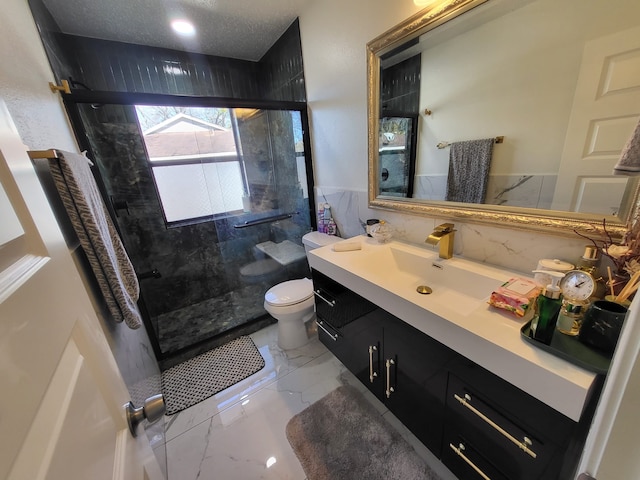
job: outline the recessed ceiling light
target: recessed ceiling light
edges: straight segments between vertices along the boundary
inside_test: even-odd
[[[171,26],[176,33],[186,36],[190,36],[195,34],[195,28],[193,24],[189,21],[184,19],[176,19],[171,22]]]

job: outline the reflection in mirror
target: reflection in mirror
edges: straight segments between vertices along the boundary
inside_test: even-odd
[[[605,2],[593,0],[521,0],[515,3],[498,0],[453,0],[426,9],[368,44],[369,130],[379,129],[379,119],[402,98],[413,99],[413,105],[402,107],[419,111],[415,180],[412,199],[392,199],[372,172],[378,172],[383,159],[373,142],[379,133],[370,131],[370,206],[469,218],[480,221],[519,223],[526,227],[550,229],[569,226],[589,230],[604,219],[619,234],[632,214],[637,199],[638,179],[612,173],[614,166],[640,117],[640,2],[625,0]],[[504,144],[494,146],[483,206],[445,201],[451,148],[438,148],[438,144],[497,137],[504,136]]]
[[[385,116],[380,119],[379,133],[380,183],[380,194],[398,197],[412,197],[414,185],[417,128],[418,116]]]

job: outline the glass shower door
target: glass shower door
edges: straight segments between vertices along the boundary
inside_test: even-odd
[[[153,107],[135,107],[131,105],[78,104],[92,159],[96,163],[125,245],[139,277],[144,306],[151,321],[162,358],[209,345],[218,337],[273,321],[267,317],[263,305],[266,290],[277,283],[310,274],[300,237],[312,229],[308,182],[300,111],[284,110]]]

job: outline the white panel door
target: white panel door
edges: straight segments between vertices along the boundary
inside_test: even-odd
[[[123,407],[128,401],[128,393],[89,299],[37,177],[4,103],[0,99],[0,183],[3,191],[0,228],[11,225],[11,234],[1,236],[0,255],[0,385],[3,393],[0,397],[0,479],[22,480],[159,479],[163,476],[145,435],[135,438],[129,433]]]
[[[628,176],[612,176],[613,168],[619,159],[621,151],[629,138],[640,118],[640,28],[635,28],[589,41],[585,46],[559,171],[552,209],[609,215],[617,213],[626,185]]]

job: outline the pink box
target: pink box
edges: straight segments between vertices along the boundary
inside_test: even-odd
[[[492,292],[489,300],[489,304],[497,308],[509,311],[519,317],[524,317],[533,306],[535,301],[543,288],[532,280],[520,278],[512,278],[499,287],[496,291]]]

